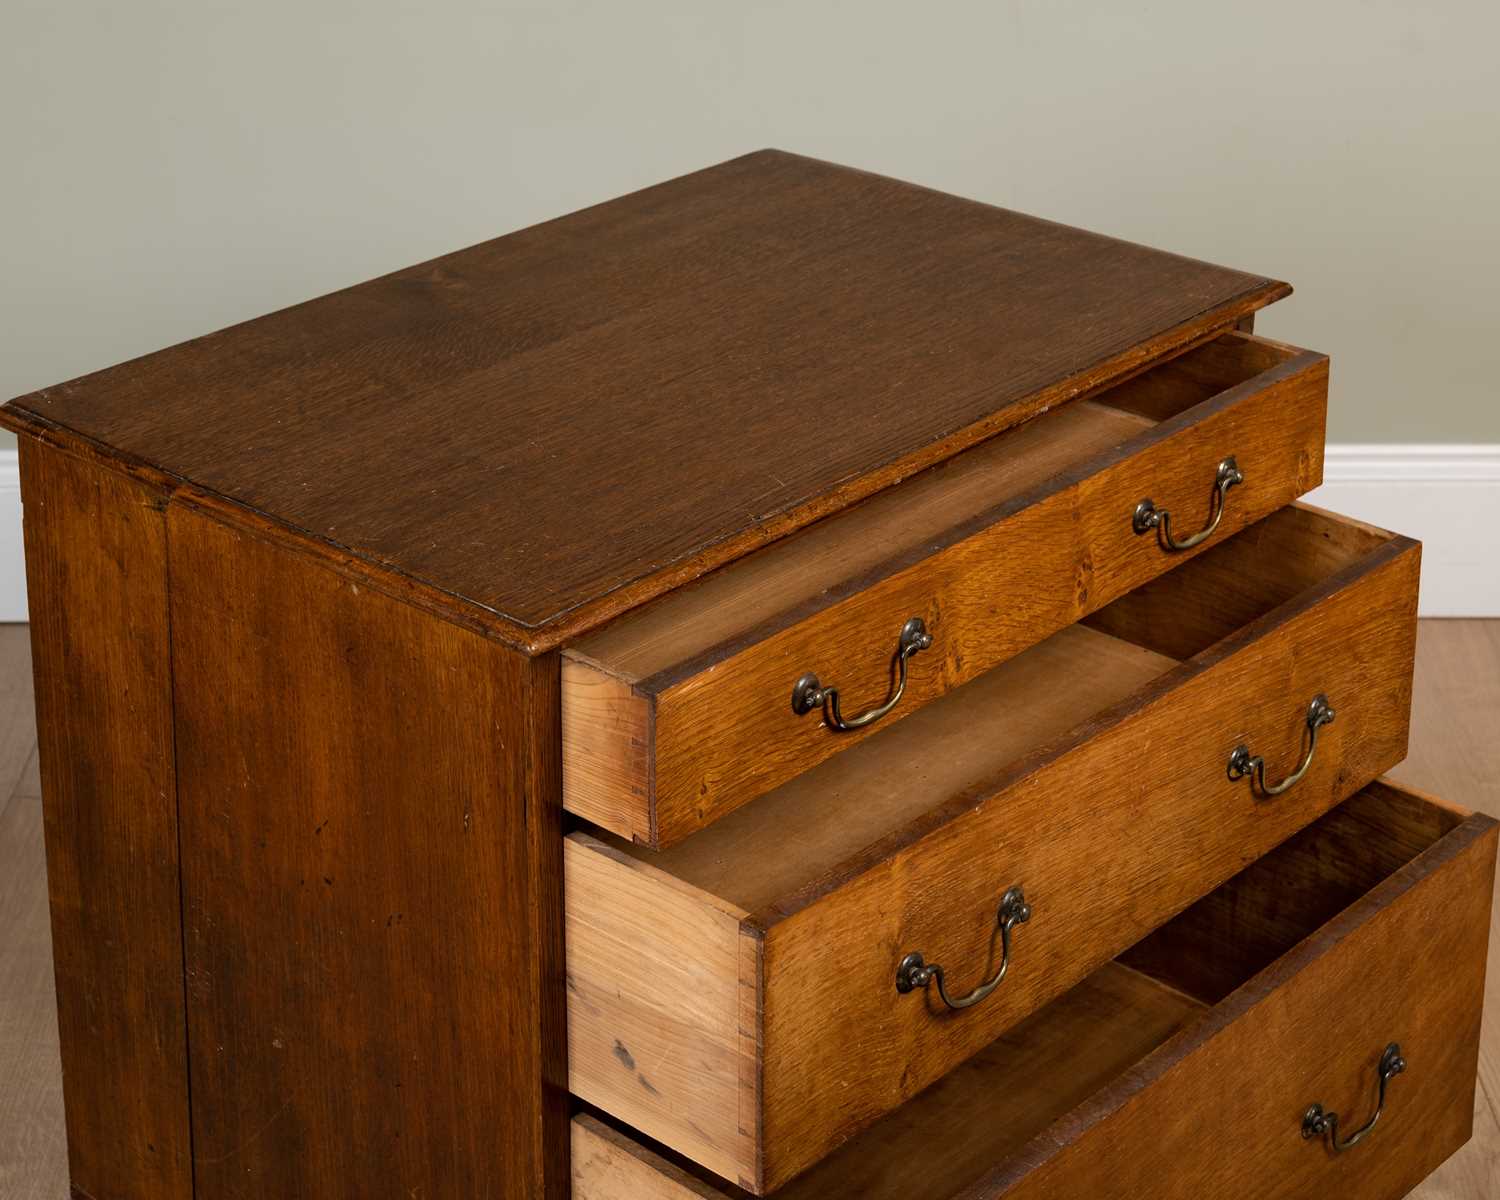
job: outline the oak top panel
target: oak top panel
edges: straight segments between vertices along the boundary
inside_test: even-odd
[[[1079,397],[1288,293],[1286,285],[781,151],[762,151],[14,400],[0,420],[93,449],[193,488],[318,549],[396,577],[527,650],[543,650],[1052,405]]]

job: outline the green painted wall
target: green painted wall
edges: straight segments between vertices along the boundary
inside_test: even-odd
[[[9,11],[0,43],[0,396],[16,395],[765,144],[783,146],[1294,281],[1299,292],[1263,318],[1262,332],[1333,353],[1332,440],[1500,442],[1500,341],[1493,281],[1500,276],[1500,114],[1493,63],[1500,9],[1488,3],[1267,2],[1242,11],[1180,0],[1144,5],[979,0],[933,5],[787,2],[586,4],[570,0],[209,4],[144,0],[128,5],[23,0]]]

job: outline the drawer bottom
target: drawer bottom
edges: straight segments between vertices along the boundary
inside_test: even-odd
[[[1345,1200],[1396,1200],[1470,1137],[1496,841],[1496,822],[1380,782],[1340,805],[778,1192],[778,1196],[924,1200],[991,1197],[1339,1197]],[[579,1200],[742,1198],[746,1194],[592,1113],[580,1113],[573,1126],[574,1194]],[[1335,1150],[1375,1113],[1390,1044],[1399,1044],[1406,1070],[1390,1078],[1378,1129],[1345,1150]],[[1335,1132],[1303,1127],[1312,1105],[1340,1114]]]

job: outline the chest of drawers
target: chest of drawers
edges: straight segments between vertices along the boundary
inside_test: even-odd
[[[1406,754],[1420,546],[1297,500],[1320,482],[1328,359],[1256,336],[1252,316],[1286,285],[776,151],[751,155],[18,400],[0,414],[19,433],[70,1167],[75,1194],[94,1198],[437,1197],[1290,1197],[1401,1197],[1470,1136],[1496,836],[1493,821],[1378,779]]]

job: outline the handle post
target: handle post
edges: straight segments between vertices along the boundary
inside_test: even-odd
[[[1275,797],[1287,791],[1301,781],[1310,768],[1317,747],[1318,731],[1322,726],[1333,723],[1335,712],[1325,695],[1319,694],[1311,701],[1306,716],[1308,735],[1307,749],[1294,771],[1279,783],[1274,785],[1266,783],[1264,758],[1252,754],[1247,746],[1241,743],[1230,755],[1227,771],[1228,777],[1232,781],[1247,777],[1252,778],[1252,789],[1267,797]]]
[[[793,713],[801,716],[820,708],[824,709],[826,722],[832,730],[847,732],[872,724],[895,708],[904,695],[908,681],[908,660],[914,655],[930,647],[934,640],[921,617],[913,616],[902,626],[893,660],[893,672],[896,677],[891,692],[883,703],[849,719],[842,716],[837,687],[822,687],[817,674],[806,673],[795,682],[792,697]]]
[[[1339,1116],[1337,1112],[1325,1110],[1321,1103],[1314,1103],[1305,1112],[1302,1124],[1302,1137],[1306,1140],[1326,1137],[1328,1147],[1335,1154],[1343,1153],[1351,1149],[1372,1132],[1380,1119],[1385,1108],[1388,1083],[1396,1076],[1406,1071],[1406,1064],[1398,1043],[1393,1042],[1387,1045],[1379,1061],[1377,1069],[1378,1085],[1377,1103],[1374,1113],[1364,1125],[1344,1139],[1339,1136]]]
[[[1171,516],[1169,510],[1158,508],[1150,497],[1140,501],[1133,513],[1132,528],[1138,536],[1156,529],[1162,549],[1174,552],[1185,551],[1202,543],[1217,530],[1225,512],[1227,491],[1232,487],[1244,482],[1244,477],[1232,455],[1219,462],[1216,472],[1210,517],[1206,525],[1196,533],[1180,539],[1176,538],[1171,531]]]
[[[921,952],[910,952],[901,959],[896,972],[896,988],[899,993],[906,994],[918,989],[925,989],[935,981],[940,999],[949,1010],[960,1010],[978,1004],[995,991],[1006,976],[1012,959],[1012,931],[1015,926],[1029,922],[1032,911],[1019,885],[1005,891],[999,904],[997,920],[1002,940],[1002,955],[1000,964],[994,975],[966,995],[955,999],[947,991],[943,966],[935,963],[927,964]]]

